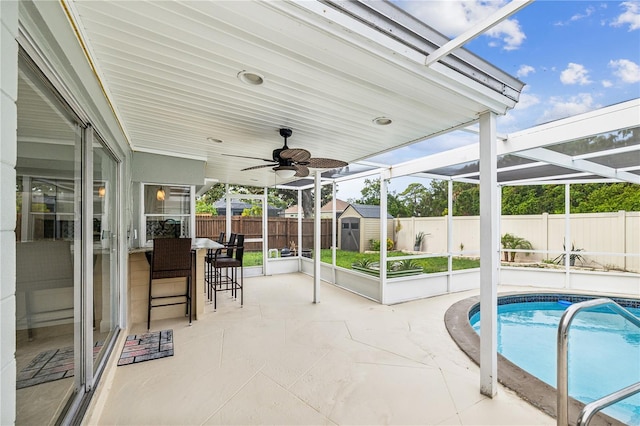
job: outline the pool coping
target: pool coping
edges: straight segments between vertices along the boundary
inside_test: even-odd
[[[513,391],[521,398],[552,417],[557,418],[556,395],[556,389],[522,369],[498,353],[498,382]],[[447,330],[454,341],[463,352],[476,364],[480,366],[480,338],[471,325],[469,321],[471,309],[480,302],[480,296],[474,296],[455,303],[446,311],[444,319]],[[497,297],[545,295],[575,297],[582,298],[595,298],[590,294],[563,292],[538,291],[536,292],[500,293]],[[624,426],[626,424],[601,412],[591,419],[591,426]],[[569,398],[569,424],[574,426],[580,412],[585,404],[573,398]],[[618,295],[597,295],[596,297],[609,297],[615,299],[632,299]]]

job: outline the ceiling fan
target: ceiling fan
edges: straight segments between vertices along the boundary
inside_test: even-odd
[[[292,134],[292,130],[287,128],[280,128],[279,133],[284,139],[284,147],[272,151],[272,159],[259,158],[246,156],[223,154],[228,156],[261,160],[271,164],[259,165],[241,169],[244,171],[268,167],[272,168],[280,178],[305,177],[309,175],[309,168],[320,168],[333,169],[348,166],[348,163],[343,161],[325,158],[312,158],[310,152],[304,149],[296,148],[289,148],[287,145],[287,140]]]

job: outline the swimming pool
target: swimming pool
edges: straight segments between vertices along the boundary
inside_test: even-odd
[[[628,321],[604,307],[580,312],[573,321],[569,335],[569,395],[583,402],[590,402],[640,380],[640,330]],[[517,365],[551,386],[556,386],[556,340],[558,323],[568,304],[593,299],[583,295],[551,294],[505,296],[498,299],[498,352]],[[628,424],[640,424],[640,395],[635,395],[603,411]],[[640,318],[640,301],[631,299],[616,299],[616,301]],[[479,333],[479,304],[469,310],[469,323]]]

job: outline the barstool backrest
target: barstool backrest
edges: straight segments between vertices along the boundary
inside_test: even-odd
[[[191,275],[191,248],[192,242],[190,238],[161,238],[153,240],[153,255],[151,261],[151,279],[182,277],[186,277]]]

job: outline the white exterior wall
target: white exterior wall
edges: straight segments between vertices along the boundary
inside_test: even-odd
[[[0,425],[10,425],[15,423],[16,413],[16,367],[15,352],[16,348],[15,335],[15,232],[16,217],[15,202],[15,188],[16,176],[15,171],[17,152],[17,105],[17,58],[18,46],[16,41],[18,25],[18,1],[0,1],[0,206],[0,245],[2,252],[0,259]]]

